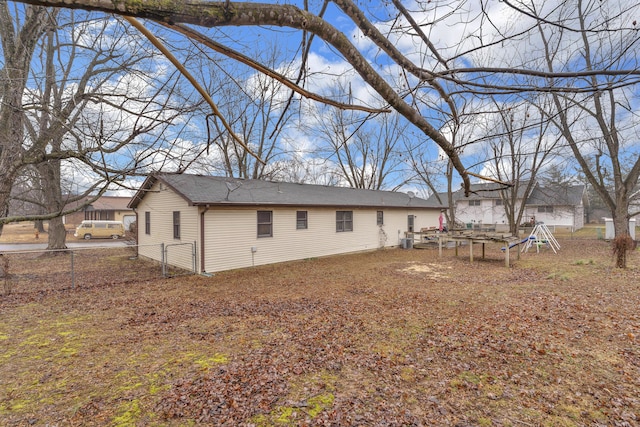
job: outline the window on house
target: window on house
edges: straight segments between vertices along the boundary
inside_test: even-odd
[[[336,211],[336,231],[339,232],[353,231],[353,211]]]
[[[495,201],[495,205],[498,206],[502,206],[503,204],[503,200],[501,199],[496,199]]]
[[[477,199],[471,199],[473,200],[469,200],[469,206],[481,206],[481,200]]]
[[[151,212],[147,211],[145,213],[145,234],[149,235],[151,231],[151,220],[150,213]]]
[[[299,229],[307,229],[308,227],[307,211],[297,211],[296,214],[296,228]]]
[[[545,206],[539,206],[538,208],[538,212],[541,213],[553,213],[553,206],[549,205]]]
[[[379,226],[384,224],[384,220],[383,211],[377,211],[377,225],[379,225]]]
[[[260,237],[272,237],[273,233],[272,229],[273,227],[272,216],[272,211],[257,211],[257,235],[260,239]]]
[[[173,238],[176,239],[180,239],[180,211],[174,211],[173,214]]]

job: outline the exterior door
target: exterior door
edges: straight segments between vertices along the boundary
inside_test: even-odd
[[[408,222],[407,231],[411,233],[414,232],[414,215],[409,215],[408,218]]]

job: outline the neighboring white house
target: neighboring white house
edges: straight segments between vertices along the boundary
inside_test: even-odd
[[[533,218],[534,222],[543,222],[548,225],[566,227],[575,230],[582,228],[584,224],[586,194],[585,185],[540,186],[536,184],[525,204],[525,211],[522,217],[522,223],[530,222]],[[452,194],[455,205],[456,221],[463,223],[474,228],[493,227],[500,229],[508,229],[508,222],[500,193],[498,184],[490,183],[483,183],[479,184],[472,184],[470,197],[465,197],[462,189]],[[519,194],[518,205],[522,199],[523,194]],[[525,188],[524,184],[520,188]]]
[[[129,204],[137,213],[139,255],[160,261],[164,255],[168,264],[201,272],[213,272],[279,262],[398,246],[406,233],[437,225],[440,208],[437,204],[402,193],[348,188],[181,174],[154,174],[147,178]],[[159,250],[159,244],[164,244],[165,254]]]

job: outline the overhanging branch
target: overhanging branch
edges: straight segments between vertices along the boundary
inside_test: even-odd
[[[380,109],[357,105],[341,103],[322,96],[318,95],[303,88],[290,81],[287,77],[236,51],[213,40],[205,35],[186,26],[181,24],[169,24],[162,22],[157,23],[182,34],[189,38],[197,41],[217,52],[237,61],[249,66],[259,72],[281,83],[285,86],[304,97],[322,103],[336,107],[343,110],[353,110],[371,113],[391,113],[390,109]]]
[[[223,126],[231,136],[233,140],[245,149],[247,153],[254,157],[257,161],[264,165],[266,163],[245,144],[235,133],[227,122],[215,103],[211,97],[197,81],[188,71],[166,47],[163,43],[159,40],[145,27],[135,18],[128,16],[123,17],[139,31],[157,48],[162,52],[165,56],[181,73],[190,82],[212,109],[214,115],[219,119]]]

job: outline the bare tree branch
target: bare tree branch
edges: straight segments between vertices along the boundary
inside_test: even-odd
[[[223,126],[235,141],[246,150],[249,154],[253,156],[260,162],[264,164],[264,161],[257,156],[233,131],[219,110],[213,99],[209,95],[183,65],[157,38],[138,21],[131,17],[125,16],[124,18],[139,31],[148,38],[155,47],[159,49],[182,74],[195,88],[210,106],[215,116],[219,119]]]
[[[304,89],[293,83],[288,78],[242,54],[215,41],[201,33],[194,30],[184,25],[177,24],[171,25],[164,23],[159,23],[201,43],[219,53],[251,67],[256,70],[278,81],[289,88],[293,91],[307,98],[345,110],[353,110],[373,113],[390,112],[390,110],[373,108],[351,104],[340,103],[325,97],[320,96]]]
[[[49,6],[75,8],[100,11],[170,23],[185,23],[206,27],[267,25],[293,28],[307,31],[316,35],[335,48],[354,68],[363,79],[393,108],[406,118],[434,141],[447,155],[463,180],[464,188],[468,190],[470,186],[469,176],[455,148],[441,133],[399,95],[371,65],[343,33],[321,18],[291,5],[227,2],[169,2],[160,7],[154,4],[129,0],[107,3],[96,0],[86,0],[69,3],[63,0],[26,0],[27,3]],[[347,0],[342,0],[337,3],[353,18],[359,18],[355,5]],[[410,64],[401,55],[396,58],[415,72],[421,72]],[[377,32],[372,25],[366,26],[366,22],[359,21],[368,31]],[[384,47],[391,52],[398,52],[387,42]],[[422,78],[432,78],[428,73],[422,72]],[[384,39],[377,42],[384,43]]]

